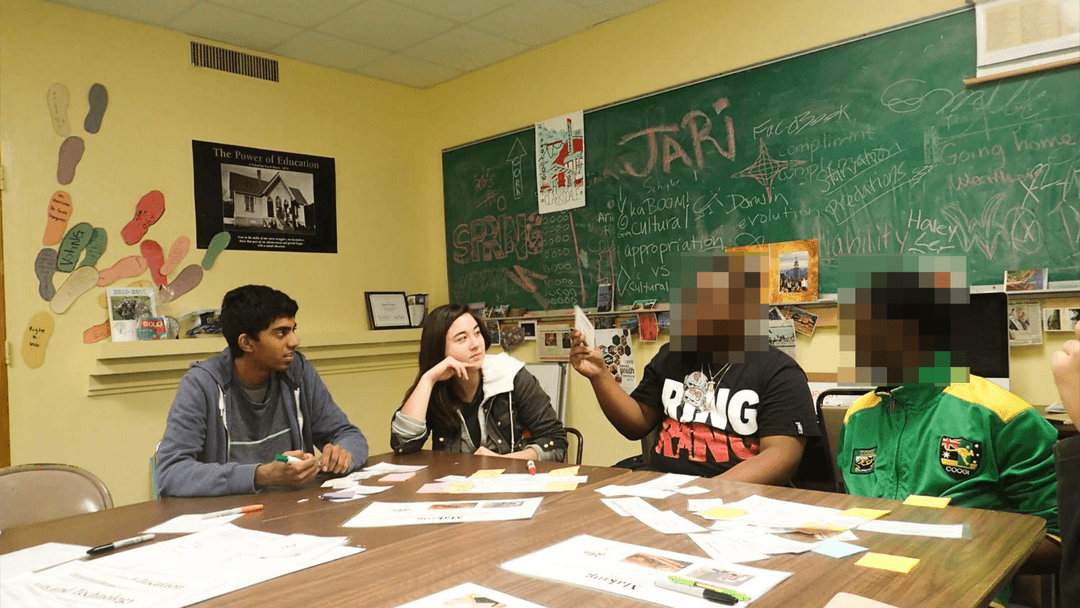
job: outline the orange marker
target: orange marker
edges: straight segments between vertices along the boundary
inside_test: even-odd
[[[254,504],[246,506],[209,513],[203,515],[202,519],[208,519],[223,516],[244,514],[259,511],[263,509],[265,505],[259,504]]]

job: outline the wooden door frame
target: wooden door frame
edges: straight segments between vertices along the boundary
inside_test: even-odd
[[[5,279],[4,266],[2,193],[3,189],[3,177],[0,173],[0,319],[5,322],[0,322],[0,345],[3,345],[3,352],[0,358],[0,467],[6,467],[11,465],[9,408],[8,367],[10,363],[7,358],[9,352],[8,345],[5,289],[4,291]],[[4,170],[0,165],[0,172]]]

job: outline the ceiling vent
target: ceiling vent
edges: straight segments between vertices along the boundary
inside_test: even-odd
[[[279,82],[279,65],[277,60],[257,56],[228,49],[213,46],[193,41],[191,45],[191,61],[194,66],[208,68],[236,74],[275,82]]]

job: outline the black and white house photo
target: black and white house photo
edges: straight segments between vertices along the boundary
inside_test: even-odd
[[[197,223],[197,247],[205,248],[214,234],[227,230],[232,236],[231,249],[319,252],[337,252],[335,159],[207,142],[192,141]]]

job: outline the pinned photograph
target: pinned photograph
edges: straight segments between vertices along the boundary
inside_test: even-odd
[[[532,341],[536,340],[536,320],[531,321],[521,321],[520,326],[522,330],[523,339],[527,341]]]
[[[808,336],[812,336],[817,325],[818,320],[818,316],[803,309],[793,306],[787,308],[787,318],[793,322],[796,331]]]
[[[640,299],[642,300],[637,300],[631,305],[631,310],[650,310],[654,307],[656,303],[656,299]]]
[[[1049,332],[1067,332],[1071,333],[1077,322],[1080,321],[1080,308],[1046,308],[1042,310],[1043,330]]]
[[[1042,344],[1041,305],[1037,302],[1016,302],[1009,305],[1008,320],[1007,325],[1008,329],[1010,346],[1037,345]]]
[[[797,359],[797,354],[794,321],[790,320],[769,320],[769,341],[770,345],[785,353],[793,359]]]
[[[140,317],[157,317],[155,293],[153,288],[115,288],[109,287],[107,291],[110,327],[113,341],[134,341],[138,339],[138,326]]]
[[[599,313],[612,311],[613,301],[612,295],[613,293],[612,284],[608,283],[601,283],[598,285],[597,308],[597,312]]]
[[[1046,290],[1047,282],[1048,270],[1044,268],[1042,269],[1032,269],[1010,270],[1005,271],[1004,276],[1004,287],[1006,292]]]
[[[769,307],[769,312],[768,319],[771,321],[778,321],[785,320],[786,317],[779,307],[773,306]]]

